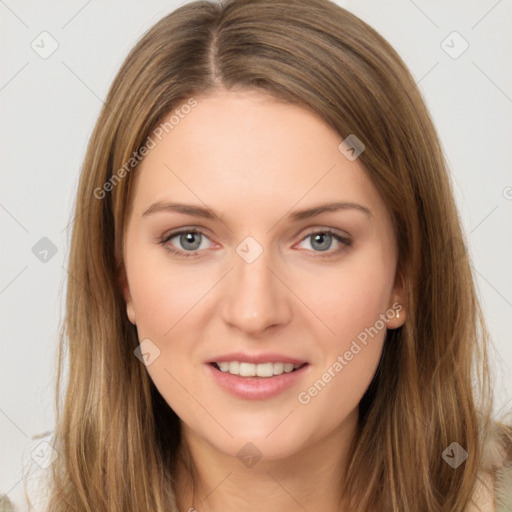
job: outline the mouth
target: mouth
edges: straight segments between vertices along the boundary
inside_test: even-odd
[[[205,365],[212,382],[231,395],[246,400],[264,400],[276,397],[288,390],[292,389],[310,373],[310,364],[299,360],[290,359],[286,361],[280,360],[279,356],[270,360],[263,356],[251,358],[256,362],[247,361],[250,357],[246,355],[245,360],[239,361],[240,356],[232,356],[229,361],[224,360],[212,361]]]
[[[295,364],[288,362],[278,362],[253,363],[241,361],[221,361],[209,363],[212,367],[221,372],[240,377],[258,377],[264,379],[275,377],[280,375],[293,373],[308,365],[308,363]]]

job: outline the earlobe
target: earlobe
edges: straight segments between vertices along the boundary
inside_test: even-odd
[[[119,278],[119,283],[121,287],[126,304],[126,308],[127,314],[129,320],[132,324],[136,325],[135,309],[134,310],[133,300],[130,292],[127,278],[125,269],[124,268],[120,271]]]
[[[390,304],[386,312],[386,329],[396,329],[402,326],[405,322],[406,316],[406,312],[400,296],[394,296],[395,300]]]
[[[135,317],[135,313],[133,305],[133,301],[130,299],[131,300],[127,301],[127,314],[128,318],[133,325],[136,325]]]
[[[406,312],[403,303],[403,299],[399,296],[393,304],[392,308],[395,313],[395,317],[391,320],[389,328],[395,329],[401,327],[405,323],[406,317]]]
[[[395,329],[400,327],[405,323],[406,317],[406,310],[404,305],[405,301],[405,285],[403,277],[399,272],[396,277],[395,284],[392,295],[393,299],[388,309],[388,318],[387,329]]]

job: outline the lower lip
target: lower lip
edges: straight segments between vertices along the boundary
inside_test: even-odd
[[[309,368],[308,363],[293,372],[285,373],[271,377],[243,377],[220,371],[211,364],[207,364],[208,370],[216,382],[224,389],[234,395],[241,398],[251,400],[259,400],[268,399],[276,396],[293,386],[299,380],[305,375]]]

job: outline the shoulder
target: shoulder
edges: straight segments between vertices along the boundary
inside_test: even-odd
[[[510,464],[499,469],[496,474],[496,512],[508,512],[512,511],[512,465]]]
[[[477,482],[473,493],[472,502],[465,512],[512,512],[512,506],[512,426],[494,423],[490,428],[484,442],[482,467],[477,477]]]

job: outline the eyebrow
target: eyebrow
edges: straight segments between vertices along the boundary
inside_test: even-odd
[[[305,209],[293,211],[289,216],[291,220],[298,221],[311,218],[327,212],[354,210],[364,213],[369,217],[373,217],[371,210],[365,206],[352,202],[340,201],[321,204]],[[171,202],[155,202],[141,215],[144,217],[160,212],[174,212],[213,220],[219,218],[218,214],[213,210],[209,208],[190,204],[177,203]]]

